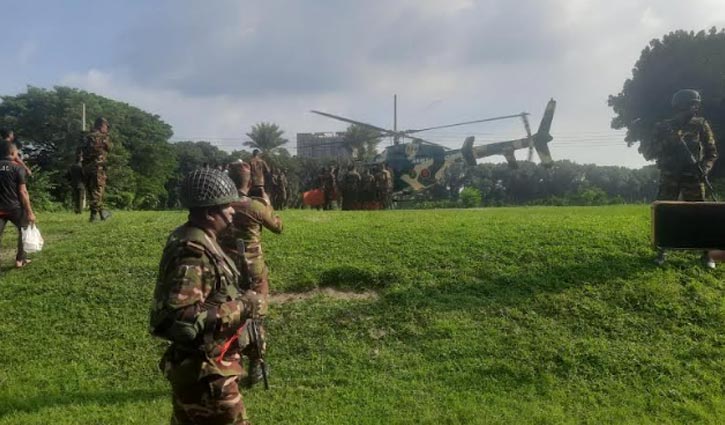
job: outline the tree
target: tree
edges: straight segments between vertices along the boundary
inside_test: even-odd
[[[66,170],[74,161],[76,151],[82,138],[81,108],[84,103],[91,120],[102,115],[111,122],[110,135],[114,145],[109,155],[109,172],[108,201],[118,207],[154,208],[162,205],[167,195],[165,184],[175,168],[175,158],[168,140],[173,133],[170,126],[161,120],[159,116],[150,114],[130,105],[77,89],[66,87],[55,87],[51,90],[28,86],[27,92],[12,96],[3,96],[0,106],[0,125],[14,129],[18,137],[23,143],[23,151],[28,157],[28,162],[50,176],[48,187],[53,188],[51,195],[57,201],[62,201],[68,191],[68,185],[64,178]]]
[[[345,146],[352,154],[355,159],[360,160],[369,160],[375,157],[377,144],[382,140],[379,132],[368,127],[352,124],[347,128],[343,137],[343,142]]]
[[[253,125],[251,131],[245,134],[252,140],[243,143],[244,145],[254,149],[258,149],[269,154],[273,154],[289,141],[281,136],[284,134],[277,124],[265,122],[263,122]]]
[[[629,146],[639,142],[639,150],[649,160],[648,145],[652,140],[654,124],[672,115],[670,100],[675,91],[685,88],[693,88],[699,90],[703,98],[703,113],[712,126],[716,135],[725,135],[725,78],[723,74],[725,67],[725,32],[712,27],[708,32],[702,31],[695,33],[681,30],[669,33],[662,38],[653,40],[645,47],[632,72],[632,77],[626,80],[620,93],[609,97],[608,103],[617,115],[612,119],[611,126],[616,129],[627,128],[627,134],[625,139]],[[714,173],[718,175],[725,175],[725,161],[716,162]]]

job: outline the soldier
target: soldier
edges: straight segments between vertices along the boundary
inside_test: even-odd
[[[323,192],[324,197],[323,210],[332,210],[332,203],[334,196],[335,186],[335,182],[333,174],[333,170],[327,167],[323,167],[318,177],[318,186]]]
[[[239,272],[233,261],[224,253],[217,241],[217,237],[231,222],[234,211],[230,204],[239,199],[234,183],[225,174],[214,169],[196,169],[182,181],[181,194],[182,202],[189,210],[188,221],[170,234],[161,259],[150,315],[150,329],[152,334],[171,341],[159,364],[172,387],[172,424],[249,424],[238,385],[242,371],[238,346],[235,342],[244,329],[248,320],[263,316],[266,305],[263,298],[250,291],[242,293],[238,286]]]
[[[386,176],[386,184],[384,201],[384,205],[386,209],[393,209],[393,197],[394,182],[393,177],[394,179],[393,173],[390,168],[387,164],[383,164],[383,171]]]
[[[284,228],[281,218],[275,214],[273,209],[266,199],[248,197],[246,191],[249,179],[250,170],[246,163],[235,162],[229,165],[229,176],[233,181],[240,196],[240,200],[232,203],[234,213],[231,226],[220,235],[219,242],[224,252],[238,264],[247,271],[248,279],[242,289],[248,289],[254,291],[268,301],[269,293],[269,270],[264,260],[261,242],[262,230],[266,228],[276,234],[280,234]],[[245,353],[249,359],[249,384],[255,384],[262,379],[261,361],[255,349]],[[265,343],[263,347],[265,351],[267,334],[263,324],[260,328]],[[243,242],[244,252],[239,252],[239,241]]]
[[[289,198],[289,183],[286,174],[286,169],[280,169],[279,179],[280,201],[280,209],[284,209],[287,207]]]
[[[260,149],[254,149],[249,165],[251,170],[251,188],[249,192],[251,196],[269,199],[269,198],[265,191],[265,176],[271,173],[270,167],[260,156]]]
[[[671,102],[675,115],[671,118],[656,124],[653,147],[656,160],[660,173],[658,200],[679,200],[698,202],[705,199],[704,177],[710,172],[718,156],[714,137],[709,124],[703,117],[697,116],[701,105],[701,96],[696,90],[686,89],[677,91],[673,96]],[[715,264],[706,251],[702,258],[704,266],[715,269]],[[665,250],[659,250],[655,262],[659,265],[663,264],[666,258]],[[691,163],[690,154],[697,160],[705,175],[701,175],[697,166]]]
[[[348,166],[348,170],[343,178],[342,185],[342,210],[352,210],[359,209],[360,196],[359,195],[361,178],[359,173],[355,170],[355,166],[351,164]]]
[[[361,177],[360,190],[361,208],[367,210],[374,209],[376,194],[375,178],[369,169],[365,169]]]
[[[85,204],[85,191],[83,170],[82,163],[82,155],[79,153],[76,163],[71,166],[66,175],[71,184],[72,196],[72,202],[75,214],[81,214]]]
[[[108,133],[109,127],[108,121],[102,117],[98,117],[94,123],[94,130],[85,137],[84,141],[79,150],[79,154],[82,158],[83,172],[85,179],[86,192],[90,199],[90,221],[105,220],[111,217],[111,212],[103,208],[103,198],[107,180],[107,167],[106,163],[108,154],[112,146]]]

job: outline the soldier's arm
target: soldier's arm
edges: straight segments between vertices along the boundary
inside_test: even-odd
[[[261,213],[259,218],[263,226],[269,230],[277,234],[282,233],[283,229],[283,224],[282,220],[279,216],[275,214],[273,208],[269,205],[267,205]]]
[[[209,299],[215,277],[213,272],[200,257],[186,257],[177,262],[167,273],[167,281],[164,286],[168,294],[167,298],[163,301],[164,319],[163,328],[159,331],[173,342],[182,343],[199,342],[199,337],[208,335],[215,339],[233,334],[252,313],[253,307],[241,299],[230,301],[222,301]]]
[[[701,133],[701,139],[703,142],[704,153],[702,163],[705,172],[708,173],[713,168],[714,164],[718,157],[718,154],[714,135],[708,122],[705,120]]]

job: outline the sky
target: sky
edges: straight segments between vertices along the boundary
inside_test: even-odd
[[[645,45],[651,40],[676,29],[698,30],[725,26],[725,2],[718,0],[359,0],[250,1],[240,0],[14,1],[0,0],[5,27],[0,43],[7,64],[0,69],[0,95],[23,93],[28,85],[50,88],[58,84],[75,87],[128,103],[158,115],[173,127],[175,140],[207,140],[227,151],[241,148],[251,125],[264,120],[279,124],[290,141],[287,147],[294,155],[297,132],[342,131],[347,125],[309,113],[312,108],[392,129],[393,123],[393,94],[398,94],[398,129],[419,128],[529,111],[534,130],[550,97],[558,100],[550,147],[554,158],[584,163],[638,167],[646,164],[635,148],[627,148],[622,131],[610,129],[613,112],[607,105],[608,94],[618,94]],[[426,139],[453,148],[460,147],[466,136],[474,135],[479,144],[525,136],[521,121],[510,120],[423,133]]]

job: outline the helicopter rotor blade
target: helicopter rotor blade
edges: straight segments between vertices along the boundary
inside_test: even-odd
[[[523,116],[530,115],[524,111],[523,113],[501,116],[470,121],[452,124],[431,127],[419,129],[406,130],[401,133],[407,134],[413,134],[419,132],[453,127],[478,123],[496,121],[505,119],[518,118]]]
[[[335,115],[315,110],[311,110],[310,112],[330,118],[341,121],[349,123],[376,130],[387,135],[394,136],[396,133],[390,130],[385,129],[366,123]]]

